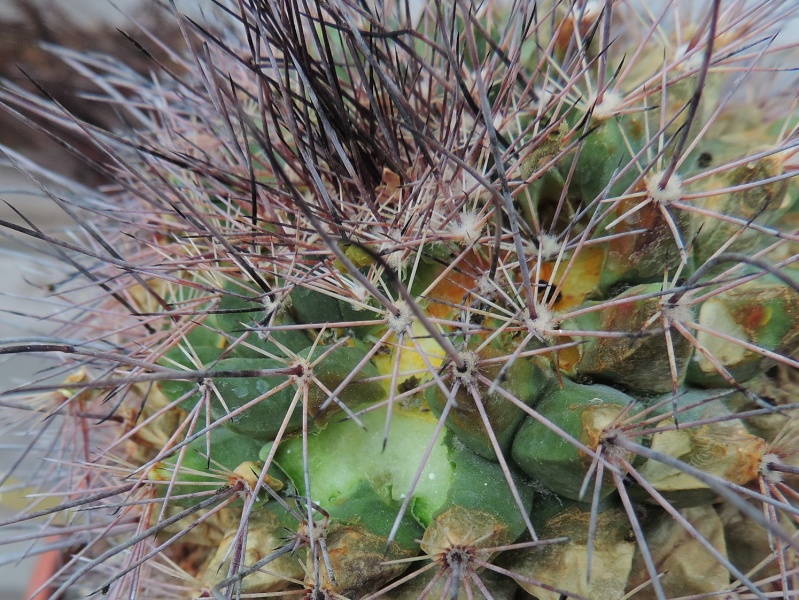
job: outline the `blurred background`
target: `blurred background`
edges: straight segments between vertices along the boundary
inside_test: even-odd
[[[114,127],[118,122],[112,107],[85,99],[86,93],[96,93],[97,89],[67,66],[52,53],[52,46],[62,46],[83,52],[100,52],[119,57],[121,62],[145,74],[151,63],[120,30],[141,41],[146,39],[139,25],[165,40],[178,39],[181,35],[170,19],[149,0],[75,0],[0,0],[0,79],[9,85],[36,92],[36,86],[27,75],[79,118],[104,127]],[[46,326],[36,320],[35,315],[51,312],[54,307],[46,300],[46,284],[58,280],[59,274],[31,248],[0,234],[0,338],[27,337],[46,333]],[[46,135],[34,131],[9,112],[0,109],[0,143],[52,172],[53,178],[37,172],[43,183],[58,188],[60,175],[91,187],[102,183],[81,161]],[[45,231],[68,227],[71,221],[29,179],[18,172],[8,160],[0,155],[0,219],[21,223],[20,219],[8,205],[13,205]],[[27,490],[15,475],[32,467],[32,462],[15,465],[15,459],[30,441],[20,429],[11,410],[0,410],[0,522],[28,505]],[[9,530],[0,538],[0,600],[20,600],[26,597],[26,588],[35,568],[35,558],[19,559],[29,549],[30,541],[8,543]],[[6,390],[37,377],[49,364],[26,357],[0,357],[0,389]],[[64,129],[56,134],[91,158],[99,158],[94,150]],[[177,0],[179,10],[199,16],[199,0]],[[167,58],[150,43],[146,47],[161,59]]]

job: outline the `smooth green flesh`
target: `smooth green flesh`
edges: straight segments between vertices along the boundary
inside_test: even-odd
[[[579,493],[592,459],[570,442],[551,430],[530,415],[524,422],[514,440],[512,451],[513,458],[523,471],[561,496],[575,500],[581,499]],[[536,411],[543,417],[589,447],[594,449],[600,440],[589,438],[601,432],[601,426],[610,424],[613,418],[628,404],[634,402],[632,398],[613,388],[600,385],[586,386],[564,381],[564,387],[552,392],[536,406]],[[605,496],[613,491],[611,486],[605,486]]]
[[[324,507],[351,496],[362,482],[366,481],[386,499],[400,504],[409,490],[419,465],[423,463],[425,449],[435,432],[436,420],[429,414],[395,408],[392,415],[391,427],[386,447],[383,451],[383,433],[386,416],[386,410],[378,410],[361,416],[365,430],[352,421],[331,422],[322,431],[308,438],[308,463],[311,485],[311,498]],[[414,493],[415,503],[414,512],[430,515],[444,504],[453,476],[453,468],[441,434],[435,443]],[[307,493],[303,471],[302,437],[295,437],[280,444],[274,460],[286,473],[302,495]]]

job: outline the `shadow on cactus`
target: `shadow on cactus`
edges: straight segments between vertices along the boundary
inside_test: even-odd
[[[635,2],[447,3],[384,4],[265,2],[218,3],[212,26],[178,18],[188,44],[174,49],[180,72],[158,68],[145,80],[92,56],[67,61],[87,73],[131,125],[125,131],[100,131],[9,86],[1,92],[5,107],[36,127],[66,123],[108,154],[106,163],[90,164],[111,182],[103,189],[47,192],[76,222],[71,231],[47,235],[31,222],[5,228],[43,247],[71,273],[53,289],[52,338],[7,340],[3,354],[51,356],[54,365],[35,382],[6,391],[3,407],[30,439],[24,458],[49,458],[35,469],[30,507],[2,525],[8,532],[35,523],[33,553],[64,547],[65,563],[54,579],[55,594],[102,592],[111,598],[355,598],[639,599],[792,597],[796,594],[799,509],[796,402],[799,331],[797,171],[796,51],[774,35],[798,11],[795,2],[666,2],[662,14]],[[161,43],[141,31],[139,48]],[[6,158],[26,169],[24,160],[7,150]]]

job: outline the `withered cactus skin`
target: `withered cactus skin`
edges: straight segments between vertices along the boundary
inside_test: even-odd
[[[796,49],[774,35],[799,12],[796,1],[664,1],[662,13],[635,1],[398,2],[208,0],[206,23],[160,6],[182,31],[183,40],[159,40],[144,30],[129,34],[147,55],[149,45],[170,51],[170,66],[153,57],[148,78],[97,57],[60,52],[70,65],[91,78],[129,126],[105,132],[7,83],[0,91],[3,109],[34,127],[68,129],[107,158],[86,164],[108,183],[94,192],[63,181],[49,196],[75,223],[67,232],[45,233],[32,221],[1,223],[10,234],[43,247],[67,275],[50,287],[52,335],[5,340],[2,353],[21,360],[35,352],[54,361],[37,379],[3,392],[3,420],[26,440],[2,485],[30,487],[30,505],[3,524],[3,538],[33,540],[28,554],[63,548],[65,565],[52,578],[52,599],[101,592],[108,598],[366,598],[641,599],[793,597],[798,589],[799,453],[796,382],[799,310],[798,99],[790,70],[799,67]],[[44,174],[9,149],[6,158],[35,179]]]

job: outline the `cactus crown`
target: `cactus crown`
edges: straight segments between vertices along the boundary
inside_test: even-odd
[[[20,414],[16,427],[37,438],[25,451],[55,455],[35,476],[57,506],[34,503],[6,526],[38,518],[71,550],[55,581],[54,597],[71,588],[122,597],[495,598],[765,598],[794,589],[797,544],[795,403],[799,300],[797,273],[796,99],[778,75],[792,56],[772,35],[797,9],[794,2],[693,4],[670,0],[659,15],[633,2],[447,3],[261,2],[219,2],[213,27],[177,16],[188,47],[146,79],[91,56],[68,60],[93,77],[131,125],[121,132],[99,131],[10,87],[1,92],[7,109],[79,128],[109,159],[95,167],[112,183],[95,193],[51,194],[76,223],[69,235],[49,236],[32,224],[6,227],[45,244],[72,273],[56,289],[52,339],[6,343],[5,354],[39,352],[59,358],[43,380],[13,389],[6,410]]]

